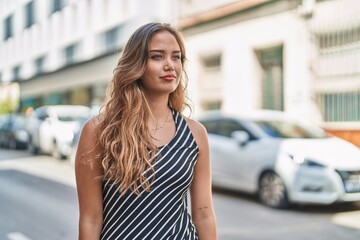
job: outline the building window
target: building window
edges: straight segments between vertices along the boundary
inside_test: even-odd
[[[28,97],[30,98],[25,98],[20,100],[20,111],[23,112],[27,112],[25,111],[29,108],[34,108],[32,109],[39,107],[43,105],[43,101],[42,97]]]
[[[20,66],[18,66],[20,65],[16,66],[12,69],[13,79],[14,80],[19,80],[20,78]]]
[[[201,67],[201,73],[202,77],[198,80],[199,92],[199,100],[201,103],[201,107],[203,111],[217,110],[221,109],[223,96],[222,94],[223,90],[222,91],[223,86],[221,70],[222,58],[222,53],[218,52],[214,53],[205,53],[200,55],[199,59]]]
[[[318,103],[320,107],[325,122],[345,122],[360,121],[360,91],[354,91],[352,92],[328,93],[318,95]]]
[[[262,68],[262,108],[265,109],[277,110],[284,111],[284,104],[283,81],[283,50],[282,46],[263,50],[257,52],[260,64]]]
[[[45,96],[44,101],[44,105],[51,105],[68,104],[69,102],[69,93],[67,92],[53,92],[55,93],[51,93]]]
[[[34,4],[34,2],[32,1],[27,4],[26,3],[25,10],[25,28],[28,28],[32,26],[35,22]]]
[[[352,28],[348,28],[334,32],[319,34],[316,35],[319,46],[321,50],[337,47],[346,46],[356,43],[360,42],[359,41],[358,33],[360,32],[360,26],[358,27]]]
[[[62,10],[64,8],[64,4],[63,0],[52,0],[51,10],[51,14]]]
[[[36,59],[34,63],[35,65],[35,73],[38,74],[43,73],[44,71],[44,67],[45,57],[40,57]]]
[[[106,51],[110,51],[114,50],[118,47],[119,43],[119,39],[118,35],[119,31],[119,28],[113,28],[105,33],[105,41]]]
[[[64,49],[65,61],[65,65],[70,65],[76,62],[77,52],[78,48],[78,44],[74,44],[69,46]]]
[[[91,104],[90,102],[91,107],[95,110],[99,110],[106,97],[106,94],[107,84],[96,84],[91,87],[91,100],[90,98]]]
[[[11,15],[12,16],[8,16],[4,21],[4,40],[6,40],[12,37],[13,35],[13,16]]]
[[[2,73],[0,71],[0,82],[2,82]]]
[[[204,56],[201,59],[202,64],[205,70],[219,70],[221,66],[221,54],[219,53],[216,54]]]
[[[99,38],[101,43],[102,49],[101,51],[106,53],[116,51],[120,49],[121,44],[120,39],[120,35],[121,27],[115,27],[101,34]]]
[[[79,87],[81,88],[77,88],[70,91],[69,96],[69,103],[75,105],[87,105],[87,107],[90,103],[90,99],[91,95],[90,93],[91,89],[90,87]]]
[[[222,105],[222,101],[220,100],[216,100],[212,101],[207,101],[202,103],[201,106],[202,104],[202,108],[204,111],[219,110],[220,110]]]

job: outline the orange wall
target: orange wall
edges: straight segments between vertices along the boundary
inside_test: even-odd
[[[359,147],[360,147],[360,130],[333,130],[325,129],[327,132],[335,136],[339,137],[348,141],[354,144]]]

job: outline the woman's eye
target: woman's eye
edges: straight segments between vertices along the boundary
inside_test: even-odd
[[[181,58],[181,56],[180,55],[176,55],[172,57],[175,59],[180,60]]]
[[[163,57],[160,55],[154,55],[150,57],[153,59],[161,59]]]

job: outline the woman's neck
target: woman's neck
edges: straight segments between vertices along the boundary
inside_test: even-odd
[[[168,108],[167,101],[166,103],[162,103],[154,104],[149,103],[149,105],[153,119],[156,120],[162,119],[167,115],[169,111],[169,106]]]
[[[152,98],[148,98],[148,104],[151,111],[152,116],[154,120],[164,119],[169,111],[168,102],[168,95],[167,97],[155,98],[157,99]]]

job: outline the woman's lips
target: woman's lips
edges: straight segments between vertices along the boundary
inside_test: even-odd
[[[177,78],[173,75],[168,75],[161,77],[161,78],[167,81],[171,81],[176,79]]]

